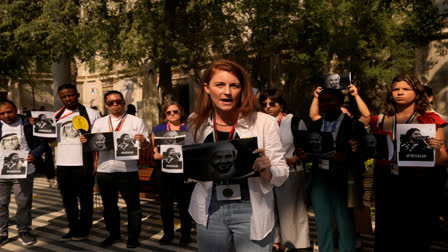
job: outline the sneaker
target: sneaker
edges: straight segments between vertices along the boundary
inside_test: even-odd
[[[127,244],[127,248],[134,249],[132,248],[136,248],[140,246],[140,244],[138,240],[128,240]]]
[[[169,243],[173,240],[173,236],[168,235],[164,235],[159,241],[159,244],[162,245],[166,245],[171,244]]]
[[[31,245],[37,242],[36,238],[28,232],[23,232],[19,233],[19,239],[22,243],[22,244],[26,246]]]
[[[113,244],[118,242],[122,239],[119,237],[109,236],[109,237],[105,239],[105,240],[101,242],[101,246],[103,247],[107,247],[113,245]]]
[[[0,236],[0,246],[2,246],[9,242],[8,236]]]

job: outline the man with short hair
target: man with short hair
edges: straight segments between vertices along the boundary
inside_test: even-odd
[[[31,213],[32,203],[33,181],[35,169],[33,162],[41,156],[48,144],[45,139],[33,136],[33,131],[32,126],[26,116],[18,115],[16,106],[11,100],[0,101],[0,136],[1,140],[8,135],[14,135],[17,139],[13,141],[19,142],[18,136],[24,136],[20,144],[5,144],[4,148],[22,151],[26,151],[29,153],[26,159],[28,163],[26,179],[0,179],[0,246],[8,243],[8,232],[9,206],[11,191],[14,192],[17,206],[16,217],[16,222],[19,235],[19,239],[23,245],[30,245],[36,243],[36,238],[30,234],[32,219]],[[18,157],[16,152],[10,155],[11,160],[15,154]],[[15,148],[19,145],[19,149]]]
[[[81,143],[78,136],[75,140],[72,136],[80,134],[73,128],[72,121],[73,117],[79,115],[84,117],[89,124],[89,130],[94,122],[100,117],[98,111],[91,109],[80,104],[78,100],[79,96],[76,86],[69,84],[64,84],[58,88],[58,95],[64,106],[54,113],[59,128],[58,135],[58,145],[56,151],[57,179],[67,217],[69,224],[69,232],[60,239],[61,241],[76,240],[82,240],[88,237],[92,225],[94,172],[93,167],[93,154],[89,152],[83,152]],[[77,155],[81,158],[75,160],[71,157]],[[62,133],[65,137],[61,137]],[[78,208],[78,200],[80,204]]]
[[[104,247],[109,246],[121,240],[120,227],[120,216],[119,209],[117,205],[118,199],[118,190],[124,199],[127,205],[128,225],[128,235],[127,248],[135,248],[140,245],[138,240],[141,229],[141,212],[139,194],[139,186],[137,160],[115,160],[114,150],[98,152],[96,156],[98,187],[102,198],[104,210],[104,217],[107,229],[109,233],[109,237],[100,243]],[[129,132],[136,132],[133,139],[137,141],[139,147],[144,149],[149,147],[149,134],[143,120],[132,115],[126,114],[124,96],[119,92],[114,90],[106,93],[104,99],[109,115],[101,118],[94,123],[92,133],[120,131]],[[86,138],[82,136],[80,141],[85,142]]]

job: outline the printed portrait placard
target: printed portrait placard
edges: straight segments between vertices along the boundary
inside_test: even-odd
[[[56,138],[57,134],[56,133],[56,123],[54,115],[54,113],[49,111],[33,111],[31,112],[33,119],[34,117],[35,122],[33,126],[33,134],[34,136],[50,138]]]
[[[83,144],[84,146],[84,151],[87,152],[108,151],[113,150],[114,148],[113,132],[104,132],[102,133],[84,134],[87,140],[87,142]]]
[[[258,148],[257,137],[235,140],[214,142],[182,146],[182,149],[184,161],[184,174],[192,179],[200,181],[219,181],[251,176],[256,176],[252,168],[254,162],[257,157],[259,157],[259,154],[252,154],[253,151]]]
[[[0,150],[0,165],[1,169],[0,176],[1,179],[15,179],[26,178],[27,174],[27,161],[25,160],[28,156],[28,151],[6,150]]]
[[[114,147],[115,159],[118,160],[138,160],[139,156],[138,146],[136,140],[134,140],[134,137],[136,133],[135,131],[114,131],[113,133]]]
[[[161,162],[162,172],[173,173],[183,173],[183,163],[182,146],[180,145],[161,145],[160,148],[160,152],[163,156],[163,158]]]
[[[397,124],[397,152],[398,166],[431,167],[435,165],[435,150],[430,147],[429,143],[429,139],[435,137],[436,129],[435,124]]]
[[[154,147],[158,147],[162,145],[182,145],[185,143],[186,135],[186,131],[175,131],[171,130],[173,131],[158,131],[154,133]]]

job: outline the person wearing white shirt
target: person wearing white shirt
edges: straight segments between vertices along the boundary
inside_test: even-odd
[[[24,245],[31,245],[36,242],[36,238],[30,233],[31,229],[32,219],[31,211],[32,205],[33,183],[35,168],[33,162],[42,155],[48,145],[45,139],[33,136],[32,127],[27,117],[17,114],[17,109],[14,103],[8,100],[0,101],[0,141],[7,135],[15,135],[17,139],[17,144],[7,145],[3,146],[7,149],[19,151],[26,151],[29,153],[27,158],[24,160],[28,162],[26,178],[20,179],[0,179],[0,247],[8,242],[8,233],[9,205],[11,192],[14,192],[17,206],[16,217],[16,222],[19,235],[19,240]],[[18,155],[14,153],[10,155]]]
[[[58,145],[55,149],[57,170],[57,179],[68,221],[69,231],[61,237],[60,241],[79,240],[83,240],[89,235],[92,224],[93,204],[93,187],[94,183],[93,164],[93,153],[82,152],[82,146],[79,137],[80,133],[73,128],[72,121],[73,117],[79,115],[87,119],[89,130],[100,114],[96,111],[80,104],[78,100],[79,94],[75,86],[71,84],[64,84],[58,88],[58,95],[64,106],[54,113],[59,128],[58,137]],[[68,137],[67,132],[77,137]],[[80,204],[78,207],[78,200]]]
[[[310,247],[310,243],[308,217],[307,208],[305,202],[305,174],[300,160],[304,158],[302,149],[296,151],[294,143],[294,136],[292,130],[308,130],[304,121],[288,113],[287,104],[280,91],[275,89],[266,90],[259,98],[259,99],[265,113],[269,114],[275,118],[280,128],[280,139],[283,147],[286,152],[285,158],[289,168],[289,176],[283,185],[274,188],[274,190],[278,224],[276,228],[276,234],[274,248],[278,250],[280,242],[291,251],[298,251],[298,249],[306,248]]]
[[[223,200],[217,196],[219,183],[210,181],[197,183],[191,198],[189,212],[197,224],[198,251],[242,251],[246,252],[271,251],[274,235],[274,204],[273,187],[281,185],[288,177],[288,168],[284,157],[285,153],[280,142],[279,128],[274,118],[263,113],[256,112],[257,102],[252,92],[246,73],[243,68],[234,62],[226,60],[218,60],[211,64],[205,73],[196,111],[189,117],[186,144],[210,142],[252,137],[257,137],[258,149],[253,152],[260,154],[251,168],[260,176],[226,181],[241,192],[241,198],[233,200]]]
[[[141,212],[139,194],[139,186],[137,160],[116,160],[114,154],[114,150],[98,152],[96,156],[95,163],[97,175],[98,186],[103,203],[106,228],[109,233],[109,237],[102,241],[101,245],[105,247],[113,244],[121,240],[120,227],[120,215],[118,205],[118,190],[124,199],[127,206],[128,222],[128,235],[127,248],[135,248],[139,246],[138,240],[141,229]],[[149,134],[143,120],[137,117],[125,113],[125,103],[123,95],[119,91],[112,90],[105,94],[104,99],[106,107],[110,114],[97,120],[93,126],[92,133],[116,131],[131,132],[136,132],[134,139],[142,149],[149,147]],[[81,141],[86,143],[86,138],[82,136]]]

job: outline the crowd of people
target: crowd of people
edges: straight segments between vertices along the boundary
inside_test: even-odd
[[[364,202],[375,202],[375,251],[428,251],[433,235],[437,229],[444,180],[448,159],[445,143],[444,127],[448,124],[431,108],[432,94],[414,75],[400,74],[393,79],[388,87],[383,113],[371,116],[369,109],[359,95],[356,87],[351,83],[344,92],[335,86],[316,87],[309,111],[309,119],[291,114],[283,94],[279,90],[269,89],[255,95],[246,72],[239,64],[226,60],[219,60],[212,63],[204,73],[196,108],[187,119],[181,104],[172,100],[161,108],[161,123],[153,128],[150,137],[143,120],[126,111],[124,97],[119,91],[109,91],[104,96],[105,106],[109,113],[102,118],[97,111],[79,104],[76,86],[68,84],[59,87],[58,95],[64,105],[55,114],[56,122],[62,124],[56,152],[57,179],[67,217],[69,231],[61,237],[62,241],[74,241],[87,239],[92,227],[93,189],[95,175],[104,208],[104,221],[109,235],[100,245],[106,247],[121,241],[120,216],[117,204],[119,191],[127,206],[127,248],[138,248],[142,221],[140,204],[137,161],[118,159],[113,150],[108,149],[91,152],[81,151],[87,140],[84,134],[123,131],[136,133],[132,136],[123,132],[118,146],[124,150],[137,144],[141,150],[151,146],[156,164],[154,175],[159,193],[163,235],[159,242],[163,246],[174,241],[174,201],[178,202],[181,224],[179,246],[187,246],[191,241],[192,222],[196,223],[198,251],[279,251],[286,248],[291,252],[311,247],[308,218],[308,207],[312,206],[315,216],[319,251],[332,252],[336,246],[341,251],[356,251],[358,233],[372,231],[369,208]],[[8,242],[9,197],[12,190],[16,196],[19,239],[24,245],[34,244],[37,240],[31,233],[31,212],[34,164],[48,148],[48,139],[33,136],[31,125],[41,123],[45,119],[20,116],[13,101],[0,101],[0,135],[1,149],[28,150],[26,179],[0,179],[0,245]],[[176,167],[182,167],[181,154],[171,147],[163,151],[155,142],[154,136],[161,132],[173,132],[186,131],[185,145],[225,142],[255,137],[258,147],[252,152],[255,156],[252,166],[255,176],[230,178],[214,181],[193,181],[182,173],[167,173],[162,168],[176,161]],[[431,165],[399,165],[398,146],[405,153],[433,156]],[[387,159],[374,155],[378,149],[363,146],[366,142],[376,144],[383,141],[376,136],[385,136],[393,144]],[[368,174],[365,167],[369,160],[373,162],[373,193],[363,194],[363,179]],[[74,116],[83,116],[90,127],[81,133],[71,123]],[[434,126],[434,135],[427,136],[417,124],[429,124]],[[406,134],[398,135],[397,130],[399,124],[412,124]],[[63,153],[78,152],[82,158],[74,160]],[[229,161],[233,166],[237,153],[232,151]],[[100,146],[105,145],[106,137],[100,134]],[[346,100],[352,100],[356,107],[347,105]],[[175,142],[168,139],[167,144],[184,144]],[[69,145],[61,138],[71,138]],[[16,134],[16,139],[9,139],[12,133]]]

